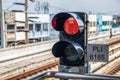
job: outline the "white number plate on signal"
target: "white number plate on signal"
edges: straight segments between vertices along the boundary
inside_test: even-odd
[[[87,60],[89,61],[102,62],[108,62],[109,53],[108,44],[88,44],[87,47]]]

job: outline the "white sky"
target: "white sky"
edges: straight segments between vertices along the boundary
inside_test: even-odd
[[[64,11],[68,11],[66,12],[71,11],[82,11],[86,12],[99,13],[104,13],[113,14],[117,14],[119,13],[120,15],[120,0],[49,0],[50,2],[50,13],[54,13]],[[13,1],[19,2],[23,2],[26,0],[4,0],[5,4],[5,8],[6,10],[9,6],[10,8],[7,10],[12,10],[13,8],[18,9],[23,9],[24,11],[24,7],[17,6],[13,5],[15,6],[10,7],[13,3]],[[34,3],[29,2],[29,6],[30,4],[32,5],[30,6],[29,7],[29,12],[34,12],[35,7],[35,3],[34,5],[35,1]],[[43,1],[45,0],[41,0],[39,1]],[[35,0],[37,1],[39,0]]]

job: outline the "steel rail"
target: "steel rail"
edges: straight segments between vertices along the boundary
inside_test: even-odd
[[[41,72],[48,69],[58,65],[59,63],[59,61],[57,60],[54,62],[52,62],[48,64],[42,66],[36,69],[31,70],[23,73],[15,76],[8,79],[5,80],[19,80],[28,76],[35,74],[39,72]]]
[[[25,74],[24,73],[19,75],[18,75],[14,77],[9,78],[8,80],[9,80],[22,79],[23,78],[28,76],[30,75],[25,76]],[[29,70],[31,71],[26,72],[31,75],[31,74],[36,73],[38,73],[33,71],[37,71],[35,70]],[[109,42],[110,45],[114,44],[120,40],[116,40],[114,41]],[[60,63],[59,62],[60,61],[55,62],[51,64],[49,64],[48,68],[51,68],[49,66],[56,63],[59,63],[54,66],[56,66]],[[18,77],[20,76],[24,76],[25,77]],[[42,70],[46,70],[46,69],[47,68],[43,69]],[[42,71],[40,69],[40,71],[38,71],[38,72]],[[48,65],[47,63],[46,65]]]
[[[117,64],[112,67],[106,72],[103,74],[108,74],[112,75],[119,71],[120,71],[120,63]],[[118,57],[115,58],[118,59],[120,58],[120,57],[119,55]]]
[[[115,60],[115,58],[120,57],[120,56],[116,56],[118,57],[114,56],[116,57],[114,58],[109,59],[109,62],[107,63],[102,63],[104,64],[101,63],[102,66],[100,66],[93,70],[91,71],[94,73],[101,68],[105,66],[109,63]],[[115,54],[117,52],[114,52],[115,50],[119,48],[120,50],[120,46],[116,47],[111,49],[110,47],[109,52],[110,57],[111,56]],[[115,42],[113,43],[115,44],[120,43],[119,41]],[[113,44],[112,42],[109,46],[113,45]],[[112,52],[112,53],[111,54],[111,52]]]

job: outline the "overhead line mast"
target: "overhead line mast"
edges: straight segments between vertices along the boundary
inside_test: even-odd
[[[28,28],[29,30],[28,25],[28,0],[25,0],[25,30],[26,28],[25,35],[26,38],[25,43],[28,44],[29,43],[28,32]]]

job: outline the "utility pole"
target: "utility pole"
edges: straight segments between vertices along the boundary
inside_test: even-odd
[[[25,42],[27,44],[29,43],[28,32],[28,28],[29,30],[28,25],[28,0],[25,0],[25,39],[26,37]]]
[[[25,0],[25,3],[15,3],[13,4],[20,5],[24,5],[25,7],[25,11],[24,9],[25,15],[25,29],[24,27],[25,31],[24,29],[25,33],[25,44],[28,44],[29,43],[28,32],[28,28],[29,30],[28,25],[28,0]]]
[[[0,41],[1,45],[0,46],[4,48],[6,47],[6,43],[5,32],[6,34],[5,30],[5,26],[4,15],[4,10],[3,12],[4,5],[3,0],[0,0],[0,19],[1,17],[0,24],[0,28],[1,26],[0,32],[1,36],[0,34],[1,40]]]

